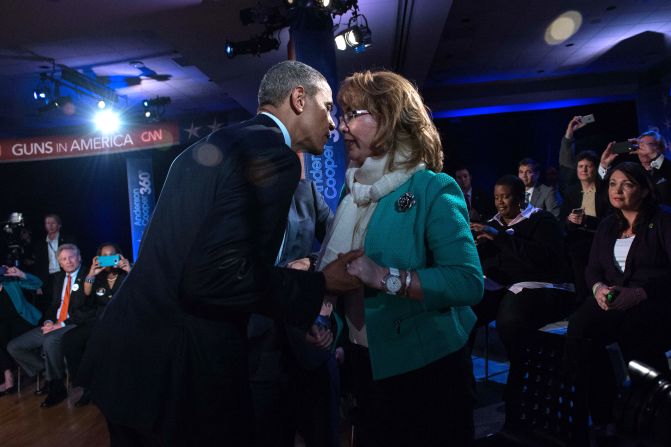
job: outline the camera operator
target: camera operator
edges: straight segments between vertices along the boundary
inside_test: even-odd
[[[0,271],[0,370],[3,374],[4,381],[0,386],[0,396],[11,393],[16,390],[12,373],[15,364],[7,351],[7,345],[11,339],[23,334],[36,326],[42,313],[26,300],[23,290],[36,290],[43,284],[38,278],[15,267],[1,266]]]

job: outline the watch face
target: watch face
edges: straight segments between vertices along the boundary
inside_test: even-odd
[[[396,293],[400,291],[402,286],[400,277],[396,276],[388,276],[385,281],[385,284],[388,292],[392,293]]]

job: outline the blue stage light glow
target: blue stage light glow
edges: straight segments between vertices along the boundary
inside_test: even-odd
[[[513,104],[490,106],[457,109],[437,111],[433,112],[433,119],[442,119],[460,117],[498,114],[541,110],[546,110],[564,108],[594,104],[620,102],[634,99],[634,95],[617,95],[615,96],[589,97],[583,98],[575,98],[560,100]]]

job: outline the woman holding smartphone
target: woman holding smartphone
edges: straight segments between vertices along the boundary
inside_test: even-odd
[[[564,225],[567,235],[566,243],[568,255],[572,270],[578,304],[582,302],[589,294],[589,290],[585,281],[585,271],[594,234],[599,223],[609,212],[610,208],[604,192],[603,182],[598,174],[599,158],[595,152],[587,150],[575,154],[574,131],[584,126],[581,116],[576,116],[570,121],[561,144],[560,155],[560,163],[563,171],[562,175],[563,185],[562,192],[564,199],[560,213],[560,220]]]
[[[99,246],[85,280],[83,290],[88,299],[89,312],[91,317],[87,323],[78,326],[64,335],[62,340],[64,355],[67,361],[69,372],[74,379],[74,383],[77,384],[77,376],[80,364],[97,318],[119,288],[130,269],[130,262],[122,255],[117,243],[106,242]],[[76,402],[75,406],[83,406],[89,404],[91,399],[89,391],[85,390],[80,399]]]

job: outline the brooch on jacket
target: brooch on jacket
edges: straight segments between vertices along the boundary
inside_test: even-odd
[[[400,212],[406,212],[416,204],[416,200],[415,199],[414,194],[410,193],[411,192],[406,192],[397,200],[396,205],[396,209]]]

